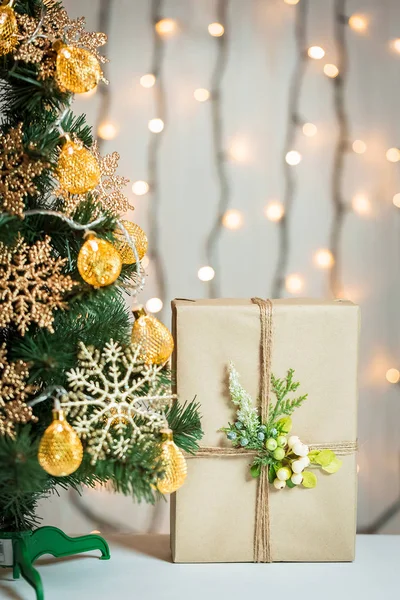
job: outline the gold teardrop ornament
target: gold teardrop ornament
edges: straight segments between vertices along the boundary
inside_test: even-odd
[[[18,42],[18,26],[14,10],[8,5],[0,6],[0,56],[8,54],[14,49]]]
[[[163,477],[158,481],[157,486],[158,490],[164,494],[169,494],[178,490],[183,484],[187,475],[187,465],[186,460],[181,450],[176,445],[173,440],[173,432],[169,429],[165,429],[160,431],[163,435],[164,440],[162,444],[162,449],[161,458],[165,471]]]
[[[122,224],[128,233],[134,243],[140,260],[145,256],[148,248],[148,241],[145,232],[136,224],[126,220],[121,220]],[[134,253],[122,231],[118,228],[115,232],[115,246],[119,253],[124,264],[132,264],[136,263],[136,259]]]
[[[56,46],[57,53],[56,64],[56,75],[57,81],[61,89],[74,93],[85,93],[95,88],[101,79],[102,73],[98,60],[92,53],[84,49],[71,46],[62,46],[58,49]]]
[[[143,308],[133,310],[136,319],[133,325],[131,339],[132,343],[140,346],[140,353],[139,357],[145,364],[163,364],[169,360],[174,348],[174,343],[172,335],[166,326],[153,316],[147,314]]]
[[[101,177],[100,167],[94,155],[80,143],[69,140],[63,146],[60,153],[57,166],[57,175],[62,189],[73,194],[84,194],[96,188],[100,181]]]
[[[78,469],[82,461],[83,455],[83,449],[82,444],[76,432],[66,420],[62,410],[53,410],[53,421],[44,433],[39,446],[38,459],[40,465],[49,474],[57,477],[61,477],[69,475]]]
[[[122,265],[121,257],[113,245],[105,240],[99,239],[92,233],[88,235],[86,240],[82,246],[78,255],[77,264],[78,270],[83,280],[94,287],[103,287],[114,283],[119,276],[121,271]]]

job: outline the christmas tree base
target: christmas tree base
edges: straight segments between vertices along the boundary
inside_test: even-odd
[[[37,600],[44,600],[43,584],[38,571],[33,567],[33,563],[42,555],[49,554],[57,558],[63,557],[95,550],[101,550],[101,560],[108,560],[110,556],[108,544],[101,536],[94,534],[72,538],[59,529],[51,526],[44,526],[33,531],[17,532],[0,532],[0,565],[6,567],[12,567],[14,580],[21,576],[34,588]]]

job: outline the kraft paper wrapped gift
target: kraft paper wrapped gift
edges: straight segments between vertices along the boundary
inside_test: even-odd
[[[340,442],[357,444],[357,375],[359,308],[348,301],[319,301],[304,299],[272,301],[272,339],[271,374],[284,378],[289,368],[295,369],[295,380],[300,382],[299,394],[308,394],[308,399],[292,415],[294,434],[307,444],[322,444],[327,448]],[[234,420],[235,408],[228,395],[227,366],[231,360],[240,374],[241,383],[255,400],[260,395],[260,308],[249,300],[217,299],[213,300],[177,300],[173,302],[173,329],[176,346],[173,361],[176,379],[176,390],[181,400],[190,400],[196,397],[201,406],[204,435],[201,447],[231,447],[225,435],[217,430]],[[188,476],[184,486],[171,498],[171,544],[173,560],[177,562],[248,562],[255,560],[254,549],[255,521],[258,481],[250,477],[249,466],[253,459],[248,456],[198,456],[188,459]],[[318,485],[313,490],[300,487],[278,491],[269,485],[269,529],[267,533],[270,553],[269,561],[353,561],[354,555],[356,520],[356,452],[352,451],[341,457],[343,465],[337,473],[330,475],[318,470]]]

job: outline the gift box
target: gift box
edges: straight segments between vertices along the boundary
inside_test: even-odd
[[[215,299],[211,300],[176,300],[172,302],[175,349],[173,358],[176,392],[182,401],[195,398],[200,402],[204,434],[199,452],[188,461],[188,475],[185,485],[171,497],[171,545],[173,560],[179,562],[352,561],[354,557],[356,521],[357,481],[356,445],[357,435],[357,377],[359,308],[350,302],[340,300],[324,301],[304,299],[285,299],[264,302],[253,299]],[[249,467],[255,454],[243,448],[235,449],[221,428],[234,421],[236,410],[229,393],[228,366],[231,361],[240,375],[240,383],[254,401],[254,406],[271,399],[270,378],[284,378],[291,368],[299,385],[296,395],[307,395],[307,399],[292,413],[292,432],[315,452],[325,448],[334,450],[342,462],[341,468],[333,474],[319,469],[317,486],[310,490],[302,485],[278,490],[268,481],[268,467],[264,477],[252,478]]]

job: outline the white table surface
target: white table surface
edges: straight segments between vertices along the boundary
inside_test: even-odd
[[[45,600],[173,600],[280,600],[284,598],[288,600],[382,600],[387,597],[398,598],[400,583],[400,536],[357,536],[357,560],[353,563],[274,563],[269,565],[244,563],[232,564],[172,564],[169,549],[169,535],[120,535],[109,537],[111,561],[100,561],[95,558],[98,553],[90,553],[58,560],[44,557],[37,562],[45,588]],[[32,589],[23,579],[13,582],[10,570],[0,569],[0,598],[6,600],[33,600],[35,596]]]

